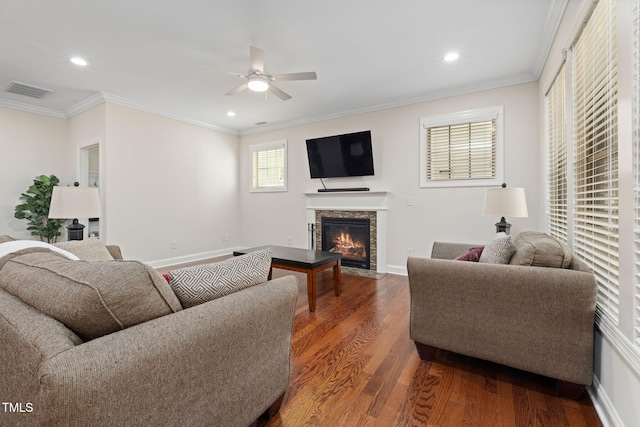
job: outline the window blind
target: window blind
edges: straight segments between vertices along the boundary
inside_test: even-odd
[[[428,180],[456,180],[494,178],[496,174],[496,121],[492,120],[451,125],[431,127],[427,129],[427,164],[426,172]]]
[[[252,185],[254,189],[263,188],[277,188],[284,187],[285,171],[285,159],[284,146],[261,149],[252,151],[252,166],[253,170],[252,175],[253,180]]]
[[[634,244],[635,266],[634,284],[635,292],[634,302],[635,334],[635,345],[640,348],[640,134],[640,37],[640,1],[634,1],[633,23],[633,77],[632,81],[633,89],[633,123],[634,187]]]
[[[548,169],[548,220],[550,234],[566,242],[568,238],[567,233],[568,229],[567,222],[568,218],[567,181],[567,144],[565,96],[565,65],[563,63],[545,98],[546,107],[547,129]]]
[[[574,172],[575,178],[574,207],[575,211],[574,232],[576,253],[590,264],[598,281],[598,311],[617,322],[619,318],[618,217],[618,162],[616,26],[615,0],[600,0],[595,7],[593,13],[573,47],[574,65],[573,85],[574,105]]]

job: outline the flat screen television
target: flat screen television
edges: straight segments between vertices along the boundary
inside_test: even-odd
[[[306,140],[308,158],[311,178],[321,178],[342,177],[374,175],[373,157],[370,131],[363,131],[354,133],[317,138]]]

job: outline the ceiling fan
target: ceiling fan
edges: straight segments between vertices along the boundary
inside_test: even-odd
[[[255,92],[260,92],[269,91],[284,101],[289,100],[291,96],[274,85],[274,81],[311,80],[316,80],[317,76],[315,72],[307,72],[293,73],[270,75],[264,72],[264,50],[251,46],[250,47],[251,67],[246,74],[231,73],[234,75],[245,79],[246,82],[224,94],[229,96],[235,95],[248,89]]]

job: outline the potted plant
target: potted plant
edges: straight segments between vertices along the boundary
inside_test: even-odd
[[[41,241],[45,241],[49,243],[54,243],[61,234],[59,230],[66,220],[64,219],[49,219],[48,217],[53,189],[59,183],[59,179],[54,175],[40,175],[34,179],[33,183],[26,192],[21,194],[20,198],[23,202],[15,207],[15,218],[20,219],[26,219],[28,222],[27,230],[31,231],[31,235],[38,236]]]

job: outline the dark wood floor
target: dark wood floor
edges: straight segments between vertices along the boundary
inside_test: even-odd
[[[409,291],[407,277],[388,275],[378,280],[343,274],[342,296],[335,298],[331,281],[331,271],[318,274],[318,296],[316,313],[308,313],[304,274],[293,273],[299,278],[300,288],[292,341],[291,382],[280,411],[271,421],[261,420],[258,425],[271,427],[326,426],[553,426],[602,426],[587,393],[578,401],[555,397],[553,380],[499,365],[438,350],[434,362],[421,361],[409,336]],[[275,269],[274,277],[292,273]]]

